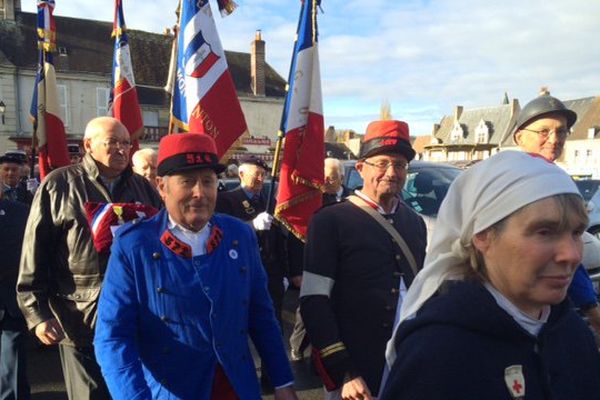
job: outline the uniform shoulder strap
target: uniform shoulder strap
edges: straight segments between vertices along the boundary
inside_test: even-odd
[[[369,215],[385,229],[391,236],[394,242],[398,244],[409,264],[415,276],[418,274],[418,270],[415,258],[407,244],[397,230],[389,223],[385,219],[381,214],[374,209],[363,199],[355,195],[350,195],[346,199]]]

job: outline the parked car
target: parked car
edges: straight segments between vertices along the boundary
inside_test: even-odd
[[[582,196],[586,202],[589,217],[588,232],[600,239],[600,190],[598,190],[600,186],[600,180],[588,179],[583,180],[575,180],[576,185],[577,185]]]
[[[414,160],[409,165],[406,182],[401,194],[405,202],[424,218],[427,229],[428,243],[430,243],[432,234],[439,209],[451,183],[463,170],[448,164]],[[363,184],[363,180],[355,168],[356,160],[343,161],[344,169],[344,185],[349,189],[353,190],[361,188]]]
[[[406,182],[402,192],[402,196],[405,202],[419,214],[431,217],[436,217],[442,202],[452,181],[461,173],[461,169],[448,164],[414,160],[409,165]],[[345,176],[344,183],[347,188],[353,190],[362,187],[363,183],[362,179],[354,167],[356,163],[356,160],[343,161]]]

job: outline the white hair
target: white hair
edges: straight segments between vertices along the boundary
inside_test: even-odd
[[[156,158],[157,156],[157,151],[151,148],[142,148],[135,152],[132,157],[132,163],[135,165],[139,163],[142,159],[147,158]]]
[[[337,168],[340,177],[344,177],[344,170],[342,164],[340,160],[336,158],[325,158],[324,163],[324,168],[330,167],[335,168]]]
[[[90,120],[86,126],[83,139],[92,139],[101,132],[103,131],[104,124],[111,123],[116,123],[122,125],[120,121],[115,118],[107,116],[103,116],[101,117],[97,117]],[[126,131],[126,129],[123,124],[124,127]]]

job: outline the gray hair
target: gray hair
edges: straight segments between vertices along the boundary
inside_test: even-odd
[[[326,168],[328,167],[337,168],[339,173],[340,177],[344,177],[344,169],[340,160],[336,158],[325,158],[324,163],[324,167]]]
[[[132,157],[132,162],[134,165],[138,163],[143,158],[156,158],[157,156],[157,151],[151,148],[142,148],[135,152]]]
[[[117,123],[123,126],[125,130],[127,130],[123,124],[117,119],[112,117],[106,116],[98,117],[91,119],[86,126],[83,139],[92,139],[102,131],[102,127],[106,124],[111,123]]]

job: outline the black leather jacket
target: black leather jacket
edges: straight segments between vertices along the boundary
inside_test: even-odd
[[[27,224],[17,286],[18,303],[30,329],[54,316],[60,322],[66,334],[65,345],[87,346],[92,344],[97,308],[97,302],[108,259],[109,252],[99,254],[94,247],[90,225],[84,208],[85,202],[137,202],[159,208],[161,203],[158,194],[144,178],[133,173],[129,166],[122,174],[112,193],[102,184],[96,162],[88,153],[79,164],[57,169],[48,175],[36,192]]]

